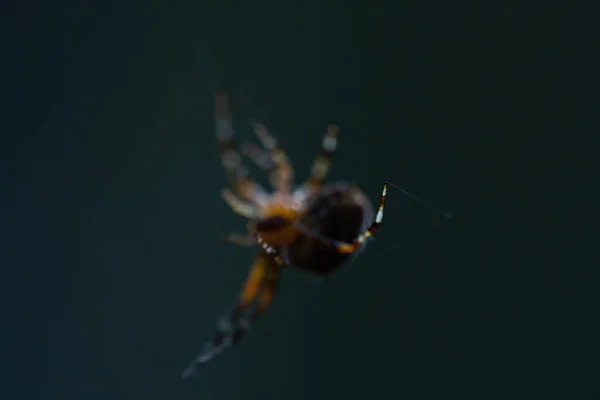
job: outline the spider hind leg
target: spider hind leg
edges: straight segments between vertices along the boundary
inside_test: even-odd
[[[192,376],[207,363],[212,360],[228,348],[241,341],[257,318],[264,313],[270,304],[278,284],[280,267],[271,259],[262,253],[252,266],[244,284],[242,291],[233,309],[218,319],[216,330],[211,340],[204,344],[203,348],[182,373],[184,379]]]

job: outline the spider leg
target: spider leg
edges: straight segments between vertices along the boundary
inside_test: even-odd
[[[271,260],[269,260],[267,266],[260,291],[256,297],[256,302],[252,308],[240,319],[238,328],[234,335],[234,343],[239,342],[245,335],[255,321],[267,310],[271,303],[278,286],[281,269],[279,265]]]
[[[251,159],[257,166],[266,171],[270,174],[274,171],[275,165],[272,158],[270,153],[265,149],[258,146],[252,143],[242,143],[242,153],[247,157]]]
[[[346,242],[328,238],[310,230],[298,223],[293,226],[304,234],[313,238],[318,241],[323,245],[329,247],[335,252],[347,254],[353,253],[361,247],[374,233],[378,229],[382,222],[388,186],[388,182],[384,182],[378,209],[375,219],[367,229],[360,234],[351,242]]]
[[[243,199],[255,203],[257,202],[257,198],[265,195],[263,188],[252,180],[248,178],[247,170],[243,167],[237,143],[233,135],[233,128],[232,117],[229,106],[229,98],[227,94],[221,92],[216,94],[215,104],[216,116],[216,131],[221,159],[224,168],[234,192]]]
[[[331,165],[333,155],[337,147],[337,137],[339,130],[336,125],[329,125],[327,132],[324,136],[322,141],[321,150],[313,163],[311,170],[311,174],[304,184],[305,186],[314,191],[318,190],[322,186]]]
[[[205,364],[242,339],[253,321],[264,312],[270,303],[278,282],[280,266],[262,252],[251,267],[235,306],[232,311],[218,319],[216,331],[210,341],[206,343],[201,351],[181,374],[185,378],[192,376]]]
[[[235,232],[231,232],[224,237],[224,240],[242,247],[253,247],[256,243],[255,239],[250,235],[246,234],[242,234]]]
[[[279,179],[279,170],[273,160],[272,154],[266,149],[250,143],[244,143],[242,146],[242,153],[249,158],[260,168],[267,173],[271,185],[277,188]]]
[[[277,140],[272,136],[264,125],[260,123],[253,123],[254,132],[261,141],[264,147],[270,154],[275,167],[270,175],[270,181],[274,188],[278,191],[286,194],[291,192],[294,173],[293,168],[286,154],[277,144]]]
[[[249,219],[254,219],[257,215],[257,210],[255,204],[247,202],[241,199],[234,194],[231,190],[227,189],[223,189],[221,193],[224,201],[228,204],[235,213]],[[259,199],[255,199],[258,201]]]

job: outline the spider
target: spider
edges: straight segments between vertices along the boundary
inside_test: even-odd
[[[322,141],[321,149],[314,162],[308,179],[299,186],[293,187],[294,171],[286,154],[278,145],[276,140],[262,123],[253,123],[254,132],[264,147],[246,144],[241,147],[241,152],[268,173],[270,183],[275,190],[269,194],[258,184],[249,178],[241,162],[241,155],[233,135],[232,120],[228,95],[224,93],[216,93],[216,128],[220,154],[231,188],[222,190],[222,197],[234,212],[248,219],[246,234],[230,233],[225,240],[241,246],[249,247],[258,245],[259,251],[251,267],[235,305],[230,313],[219,318],[215,334],[181,375],[187,378],[227,348],[240,341],[253,323],[271,304],[282,270],[291,265],[318,276],[326,276],[342,266],[373,234],[382,222],[388,184],[421,201],[425,201],[388,182],[384,182],[377,213],[373,219],[374,210],[367,196],[357,187],[341,181],[330,184],[324,184],[337,145],[338,129],[335,125],[330,125]]]

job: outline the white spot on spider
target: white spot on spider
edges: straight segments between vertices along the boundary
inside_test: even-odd
[[[293,200],[291,204],[292,209],[295,211],[297,211],[301,209],[302,205],[301,201],[297,200]]]
[[[208,361],[212,358],[214,357],[214,355],[219,353],[219,352],[214,350],[217,350],[213,348],[211,349],[205,349],[203,353],[199,355],[196,359],[196,363],[201,364],[202,364]]]
[[[326,151],[330,152],[334,151],[337,145],[337,138],[333,136],[326,136],[323,140],[322,146]]]

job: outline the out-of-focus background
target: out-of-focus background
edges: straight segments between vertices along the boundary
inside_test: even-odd
[[[585,310],[592,302],[591,277],[570,272],[586,262],[579,248],[594,237],[585,233],[578,241],[562,240],[556,233],[582,234],[585,220],[562,213],[567,204],[583,209],[591,206],[592,181],[568,175],[571,169],[589,166],[591,107],[586,79],[592,71],[580,41],[565,38],[566,25],[576,23],[576,34],[591,32],[557,1],[420,2],[178,1],[81,2],[64,1],[2,4],[3,114],[0,129],[11,144],[0,150],[8,168],[4,178],[2,224],[9,228],[3,246],[2,286],[3,311],[1,399],[211,399],[491,399],[598,398],[597,366],[589,368],[593,319]],[[181,380],[179,373],[213,332],[216,317],[232,304],[255,252],[223,243],[221,235],[246,226],[219,198],[226,181],[215,144],[213,94],[220,87],[230,92],[238,138],[254,141],[248,122],[260,117],[288,150],[299,180],[305,178],[328,123],[337,123],[342,131],[330,178],[356,182],[375,203],[386,178],[455,214],[449,221],[394,189],[389,191],[385,221],[374,242],[354,261],[321,283],[295,270],[286,271],[274,304],[240,344],[210,364],[198,382]]]

